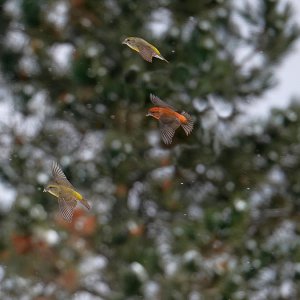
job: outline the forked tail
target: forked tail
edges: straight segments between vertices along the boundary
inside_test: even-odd
[[[193,121],[192,117],[187,113],[186,112],[182,112],[181,115],[182,115],[186,118],[187,122],[185,123],[182,122],[181,125],[184,130],[187,136],[188,135],[189,135],[193,129],[194,124]]]

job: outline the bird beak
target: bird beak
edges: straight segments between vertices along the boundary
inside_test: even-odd
[[[121,43],[124,44],[126,45],[127,44],[125,40]]]
[[[47,192],[45,188],[43,191],[43,192]]]
[[[151,113],[147,113],[146,116],[151,116]]]

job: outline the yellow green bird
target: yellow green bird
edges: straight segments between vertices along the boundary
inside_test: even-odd
[[[155,57],[164,61],[168,62],[161,54],[157,48],[145,40],[141,38],[135,37],[128,37],[121,43],[128,46],[132,49],[138,52],[144,60],[145,60],[152,63],[152,58]]]
[[[77,192],[73,186],[68,180],[59,165],[55,162],[53,162],[52,167],[52,181],[48,184],[44,190],[44,192],[47,192],[58,198],[59,207],[61,215],[67,221],[71,223],[74,211],[78,201],[88,209],[90,209],[90,205],[88,203],[79,192]]]

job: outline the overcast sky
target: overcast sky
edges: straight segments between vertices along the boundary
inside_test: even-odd
[[[278,85],[263,96],[262,99],[252,102],[247,111],[250,115],[255,116],[259,115],[263,117],[268,115],[268,113],[272,107],[286,108],[289,103],[292,97],[297,95],[300,100],[300,40],[295,44],[294,50],[284,59],[282,64],[278,67],[275,73],[276,80],[278,81]],[[292,3],[295,9],[299,25],[300,25],[300,0],[285,0],[288,2]]]

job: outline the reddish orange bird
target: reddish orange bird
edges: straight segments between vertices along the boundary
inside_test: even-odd
[[[156,96],[150,93],[150,99],[155,106],[149,109],[147,116],[151,116],[155,118],[159,121],[159,125],[162,139],[165,144],[171,144],[176,129],[181,126],[184,130],[187,136],[189,135],[193,129],[193,121],[190,115],[185,112],[179,113],[170,105],[169,105],[162,100]]]

